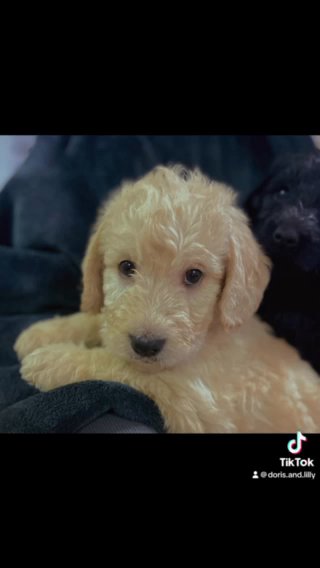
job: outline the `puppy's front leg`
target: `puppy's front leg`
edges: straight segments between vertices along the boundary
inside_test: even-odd
[[[48,320],[37,322],[22,332],[15,343],[14,348],[20,360],[37,349],[46,345],[66,342],[70,342],[76,344],[98,345],[100,342],[100,334],[101,316],[82,313],[78,313],[68,316],[58,317]]]
[[[23,378],[29,383],[43,391],[47,391],[65,385],[86,380],[97,379],[103,379],[107,380],[112,378],[113,364],[113,357],[102,348],[87,349],[86,347],[76,345],[72,343],[65,343],[63,344],[55,344],[37,349],[25,357],[22,362],[20,371]]]
[[[205,431],[205,426],[201,414],[203,400],[196,400],[194,392],[182,394],[179,388],[174,388],[162,380],[161,376],[151,375],[130,371],[125,363],[117,359],[104,348],[98,348],[88,349],[71,343],[46,346],[36,350],[25,357],[21,366],[21,375],[28,382],[42,391],[48,391],[69,384],[89,380],[115,380],[126,384],[142,392],[148,396],[157,404],[165,421],[167,431],[173,433],[199,433]]]

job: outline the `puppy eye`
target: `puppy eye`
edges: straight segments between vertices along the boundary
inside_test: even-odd
[[[282,187],[277,190],[276,195],[282,197],[287,194],[289,190],[288,189],[287,187]]]
[[[195,284],[201,279],[203,275],[202,271],[201,271],[197,269],[191,269],[187,271],[186,270],[184,281],[187,285],[191,285]]]
[[[120,273],[128,277],[131,277],[134,273],[135,269],[135,265],[133,262],[126,260],[125,260],[121,262],[120,261],[119,268]]]

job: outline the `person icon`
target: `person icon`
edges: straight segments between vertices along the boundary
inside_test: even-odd
[[[258,479],[259,478],[258,473],[259,472],[255,471],[254,470],[252,478],[254,479]]]

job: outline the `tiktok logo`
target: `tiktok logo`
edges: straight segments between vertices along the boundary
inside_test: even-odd
[[[298,431],[297,434],[297,438],[293,439],[288,442],[287,447],[290,453],[294,454],[298,454],[301,452],[302,446],[302,441],[307,441],[307,439],[302,433]]]

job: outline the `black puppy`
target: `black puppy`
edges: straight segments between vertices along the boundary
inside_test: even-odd
[[[284,338],[299,350],[303,358],[309,361],[320,374],[320,152],[315,151],[307,155],[294,155],[284,158],[275,165],[269,176],[257,190],[250,196],[245,205],[246,210],[251,220],[254,233],[273,263],[272,277],[259,310],[259,315],[272,326],[277,335]]]

